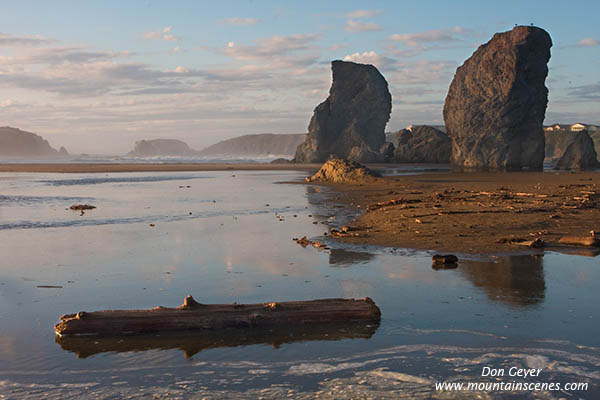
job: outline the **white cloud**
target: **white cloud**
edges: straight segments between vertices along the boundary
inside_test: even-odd
[[[177,42],[182,39],[178,36],[173,35],[170,33],[172,30],[172,26],[168,26],[159,31],[151,31],[143,33],[140,37],[144,40],[162,40],[166,41]]]
[[[380,10],[356,10],[345,14],[345,16],[344,17],[349,19],[368,18],[380,14],[384,11]]]
[[[257,24],[259,20],[255,18],[245,18],[233,17],[231,18],[227,18],[223,20],[224,23],[232,25],[236,25],[241,26]]]
[[[378,31],[383,29],[377,24],[372,22],[363,22],[350,19],[346,23],[344,30],[347,32],[356,33],[361,32],[374,31]]]
[[[416,33],[393,34],[389,38],[394,41],[398,41],[410,47],[420,47],[425,43],[453,42],[462,40],[460,36],[468,34],[472,31],[461,27],[457,26],[452,28],[440,30],[439,29]]]
[[[600,42],[599,40],[588,37],[589,38],[584,38],[577,43],[577,46],[583,47],[587,47],[600,46]]]
[[[380,56],[374,51],[370,51],[361,53],[357,52],[347,55],[342,59],[345,61],[350,61],[358,63],[368,64],[372,64],[378,66],[382,66],[386,62],[385,58]]]

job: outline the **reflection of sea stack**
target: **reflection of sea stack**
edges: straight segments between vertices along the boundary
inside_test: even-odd
[[[350,266],[356,264],[366,263],[370,261],[374,258],[374,255],[369,253],[363,252],[350,251],[342,249],[331,249],[329,257],[329,264],[341,267]]]
[[[510,31],[496,34],[489,42],[479,47],[475,53],[458,68],[449,89],[444,108],[444,117],[448,135],[452,140],[452,162],[460,168],[517,169],[525,168],[541,170],[543,166],[544,152],[544,134],[542,125],[546,111],[548,90],[545,85],[552,42],[548,33],[540,28],[529,26],[518,26]]]
[[[499,301],[512,305],[521,306],[531,305],[540,303],[545,298],[545,283],[542,258],[529,255],[513,256],[500,258],[495,262],[482,262],[463,260],[457,270],[476,286],[484,289],[490,300]]]
[[[385,141],[385,134],[384,130],[391,113],[391,97],[386,80],[374,66],[341,61],[332,61],[333,80],[328,98],[316,107],[308,128],[309,132],[307,140],[297,148],[295,158],[297,163],[323,163],[331,154],[361,162],[373,162],[383,157],[381,151]]]

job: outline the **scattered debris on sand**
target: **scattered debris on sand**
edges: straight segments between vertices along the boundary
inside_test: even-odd
[[[344,243],[409,248],[454,253],[483,254],[530,251],[544,248],[567,252],[568,247],[598,247],[599,236],[588,235],[600,218],[600,174],[593,172],[561,173],[556,172],[462,173],[450,172],[380,178],[365,185],[340,185],[335,187],[337,201],[360,213],[350,224],[352,236],[335,231],[330,234]],[[566,237],[581,237],[577,240],[561,239]]]
[[[342,226],[339,230],[331,228],[330,231],[331,236],[338,237],[358,237],[361,235],[357,232],[354,232],[355,229],[349,226]]]
[[[313,241],[309,239],[305,236],[304,235],[301,239],[295,238],[291,239],[293,240],[299,244],[304,247],[311,246],[316,247],[314,248],[325,250],[329,250],[329,247],[324,243],[320,241]]]

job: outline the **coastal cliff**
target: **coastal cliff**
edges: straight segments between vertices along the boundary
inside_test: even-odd
[[[0,127],[0,156],[7,157],[51,157],[66,156],[69,154],[63,146],[58,150],[51,147],[47,140],[36,134],[11,127]]]

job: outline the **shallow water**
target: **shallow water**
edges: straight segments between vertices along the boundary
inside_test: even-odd
[[[540,377],[523,379],[506,377],[502,381],[543,382],[589,382],[588,391],[516,392],[485,390],[476,394],[482,398],[598,398],[600,394],[600,323],[598,313],[599,258],[549,253],[542,256],[521,256],[462,260],[457,269],[433,270],[430,254],[399,249],[342,246],[331,241],[329,252],[299,246],[290,239],[301,236],[320,237],[329,225],[343,224],[344,214],[326,188],[277,183],[304,179],[304,172],[227,172],[94,174],[4,174],[0,180],[0,398],[148,397],[155,394],[172,397],[267,398],[295,397],[373,398],[473,398],[474,392],[435,392],[435,382],[495,382],[496,378],[480,376],[483,366],[542,368]],[[55,340],[53,327],[61,314],[85,310],[140,308],[180,305],[187,293],[206,303],[282,301],[332,297],[372,297],[382,310],[381,325],[320,332],[246,334],[232,333],[212,342],[190,335],[83,341]],[[88,203],[99,207],[84,214],[66,209],[73,203]]]

